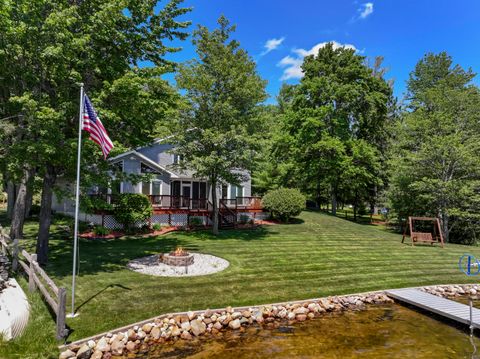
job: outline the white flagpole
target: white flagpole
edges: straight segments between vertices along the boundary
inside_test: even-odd
[[[80,101],[79,120],[78,141],[77,164],[76,190],[75,207],[74,239],[73,258],[72,285],[72,304],[71,313],[68,317],[75,317],[75,283],[76,277],[77,257],[78,235],[78,228],[79,206],[80,182],[80,168],[81,150],[82,130],[83,116],[84,94],[84,86],[81,82],[80,93]]]

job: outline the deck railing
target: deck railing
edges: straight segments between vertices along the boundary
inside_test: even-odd
[[[259,197],[238,197],[234,199],[221,199],[220,201],[227,207],[231,209],[240,210],[244,209],[247,210],[260,210],[262,209],[261,198]]]
[[[158,195],[149,195],[150,201],[154,209],[182,209],[203,210],[207,210],[207,199],[205,198],[193,199],[188,197],[182,196]]]
[[[149,195],[148,197],[154,209],[178,209],[201,210],[208,210],[208,199],[206,198],[193,199],[185,196],[159,195]],[[234,199],[220,199],[220,203],[224,206],[230,209],[241,210],[262,210],[261,197],[238,197]],[[109,204],[115,204],[117,195],[109,194],[91,194],[90,197],[100,199]]]

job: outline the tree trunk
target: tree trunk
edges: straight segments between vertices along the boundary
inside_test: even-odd
[[[11,181],[9,180],[7,183],[7,217],[12,220],[13,212],[16,200],[16,195],[17,193],[15,184]]]
[[[353,209],[354,214],[353,218],[356,223],[357,220],[357,215],[358,203],[358,199],[357,195],[355,195]]]
[[[12,215],[12,219],[10,231],[10,237],[12,240],[23,237],[23,231],[25,216],[25,210],[27,190],[27,183],[29,182],[32,172],[30,169],[24,169],[23,176],[18,187],[18,192],[16,198],[15,204]]]
[[[45,265],[48,260],[48,249],[51,219],[52,198],[53,188],[56,178],[55,170],[53,166],[47,164],[47,170],[43,182],[41,201],[41,205],[39,217],[39,229],[36,248],[37,260],[41,265]]]
[[[25,218],[29,218],[32,206],[33,198],[33,183],[35,174],[33,172],[30,178],[28,184],[27,182],[27,187],[25,203]]]
[[[317,208],[321,209],[321,195],[320,184],[321,183],[317,182],[316,191],[316,202]]]
[[[336,192],[333,188],[331,194],[331,201],[332,209],[331,211],[332,215],[336,215],[337,205],[337,201]]]
[[[441,215],[441,226],[443,227],[442,229],[445,243],[448,243],[449,241],[449,220],[448,215],[444,212],[442,210]]]
[[[215,179],[211,179],[212,200],[213,208],[213,234],[218,236],[219,232],[219,212],[217,200],[217,182]]]

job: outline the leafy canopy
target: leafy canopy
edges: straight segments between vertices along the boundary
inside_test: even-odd
[[[283,138],[278,142],[279,146],[276,152],[283,155],[287,147],[290,159],[281,163],[292,163],[291,168],[301,188],[319,203],[329,196],[332,198],[332,205],[334,212],[337,199],[356,204],[369,198],[375,187],[381,183],[382,152],[387,138],[386,130],[392,95],[391,86],[382,78],[384,72],[372,69],[366,64],[364,56],[357,55],[353,49],[336,48],[330,43],[320,49],[317,54],[306,57],[302,66],[304,76],[299,85],[289,88],[285,88],[281,94],[280,108],[284,119]]]
[[[439,216],[442,221],[445,237],[452,241],[473,242],[480,232],[480,198],[477,193],[480,188],[480,115],[478,111],[480,104],[480,93],[478,88],[471,83],[474,75],[470,70],[465,71],[458,65],[454,65],[451,57],[445,53],[427,55],[421,59],[411,74],[408,84],[409,109],[404,111],[396,127],[391,151],[392,155],[392,185],[388,195],[399,219],[404,219],[409,215],[424,215]]]
[[[258,138],[261,127],[257,117],[257,105],[266,99],[265,83],[257,73],[255,63],[236,40],[230,40],[230,36],[236,27],[230,26],[227,19],[223,16],[218,19],[219,28],[212,31],[201,25],[193,34],[193,42],[199,57],[180,67],[176,79],[179,88],[186,90],[185,96],[188,105],[177,123],[175,139],[176,152],[182,156],[181,167],[193,170],[198,177],[204,177],[216,182],[220,180],[231,183],[239,183],[245,176],[241,171],[251,167],[258,145]]]

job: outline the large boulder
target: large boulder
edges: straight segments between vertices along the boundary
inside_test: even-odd
[[[192,333],[196,336],[198,336],[202,334],[206,331],[206,325],[203,321],[196,319],[197,320],[193,320],[190,322],[191,328]]]
[[[116,339],[112,342],[111,346],[111,350],[113,355],[122,355],[124,350],[125,345],[123,342]]]
[[[93,350],[86,344],[84,344],[78,351],[76,355],[76,358],[79,359],[88,359],[91,357]]]

